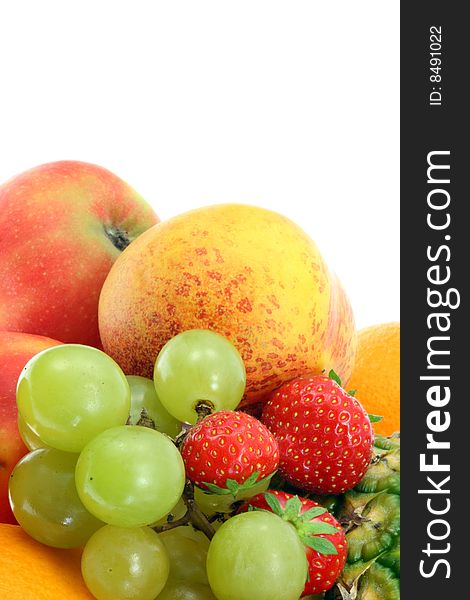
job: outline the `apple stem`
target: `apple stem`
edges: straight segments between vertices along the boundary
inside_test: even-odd
[[[105,224],[104,229],[105,234],[111,242],[119,251],[123,251],[129,245],[131,241],[129,238],[128,232],[112,226],[106,226]]]

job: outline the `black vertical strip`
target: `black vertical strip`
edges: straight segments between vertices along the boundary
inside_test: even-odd
[[[468,308],[470,269],[470,233],[468,211],[470,196],[466,183],[470,154],[466,143],[470,132],[469,103],[466,97],[468,86],[470,32],[468,22],[463,13],[466,3],[429,0],[425,2],[401,2],[401,9],[401,289],[402,323],[401,352],[402,460],[401,577],[403,598],[437,599],[470,597],[469,585],[470,569],[466,564],[468,531],[467,515],[470,496],[470,472],[468,461],[470,387],[467,381],[470,371],[469,319]],[[436,166],[428,171],[430,161]],[[420,468],[420,455],[425,456]]]

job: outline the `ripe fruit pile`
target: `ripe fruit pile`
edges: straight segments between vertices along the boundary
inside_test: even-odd
[[[2,334],[9,347],[0,349],[3,365],[0,375],[0,492],[1,520],[20,524],[0,526],[0,544],[13,539],[22,568],[19,581],[2,591],[12,600],[26,596],[44,598],[34,578],[42,567],[50,573],[62,555],[70,571],[81,556],[81,580],[59,573],[45,582],[47,599],[70,597],[110,600],[289,600],[299,599],[394,600],[399,597],[399,437],[374,436],[371,417],[352,393],[346,392],[332,367],[347,380],[353,368],[356,338],[350,305],[337,278],[329,272],[315,245],[298,227],[277,214],[253,207],[226,205],[196,210],[146,230],[158,219],[138,195],[113,175],[90,164],[67,162],[37,168],[0,187],[0,208],[14,220],[11,238],[0,253],[0,323],[19,332]],[[87,246],[82,267],[73,269],[72,250],[61,246],[80,232],[82,220],[94,241]],[[41,232],[39,246],[18,244],[21,211],[15,199],[22,194],[33,229]],[[76,288],[55,273],[62,260],[77,274]],[[57,207],[72,200],[78,213],[63,211],[63,220],[54,217]],[[0,569],[16,572],[1,551]],[[28,572],[30,551],[37,569]]]
[[[397,442],[379,438],[371,467],[372,430],[369,418],[358,401],[326,375],[295,379],[274,392],[259,419],[234,409],[244,393],[245,370],[236,348],[216,333],[191,329],[173,338],[161,351],[155,363],[154,382],[140,377],[126,377],[116,362],[100,350],[83,345],[63,344],[41,351],[28,362],[18,379],[17,400],[22,435],[31,452],[21,459],[11,475],[9,487],[10,505],[19,524],[34,539],[59,549],[83,546],[82,573],[86,586],[97,600],[142,599],[189,597],[223,600],[292,600],[330,590],[340,576],[337,586],[354,584],[358,573],[368,572],[366,586],[389,574],[387,565],[395,566],[397,550],[395,543],[399,525],[397,495]],[[300,494],[342,492],[357,485],[343,496],[338,520],[319,503]],[[295,495],[278,488],[295,485]],[[268,489],[274,475],[278,484]],[[347,523],[346,535],[340,523]],[[177,419],[186,416],[186,425]],[[395,585],[387,580],[387,590]]]

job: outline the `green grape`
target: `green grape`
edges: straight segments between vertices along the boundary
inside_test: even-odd
[[[154,522],[149,525],[153,527],[161,525],[168,523],[169,521],[169,516],[171,521],[175,521],[179,519],[184,516],[187,511],[186,505],[181,497],[174,507],[166,514],[161,518]]]
[[[180,526],[173,529],[172,531],[176,531],[180,536],[187,538],[195,542],[200,546],[204,547],[206,551],[208,550],[210,541],[205,534],[201,531],[196,529],[190,524]]]
[[[176,530],[180,536],[185,537],[196,542],[199,546],[203,547],[207,551],[209,547],[210,541],[207,537],[202,531],[194,529],[194,528],[191,524],[187,524],[189,525],[177,527]]]
[[[213,594],[209,586],[185,581],[176,580],[169,578],[165,587],[156,600],[217,600]]]
[[[47,545],[62,548],[71,548],[83,545],[94,532],[105,524],[88,512],[80,500],[75,487],[75,471],[78,455],[50,448],[36,449],[22,458],[14,469],[9,482],[9,494],[11,507],[18,522],[31,537]]]
[[[244,364],[237,350],[226,338],[212,331],[193,329],[179,334],[167,342],[160,352],[155,363],[154,378],[156,391],[162,403],[169,413],[179,420],[194,424],[197,420],[196,406],[200,400],[205,400],[215,411],[235,409],[243,396],[246,382],[246,374]]]
[[[130,424],[136,425],[139,420],[144,408],[149,418],[154,422],[157,430],[174,438],[180,433],[182,426],[181,422],[171,416],[163,406],[156,393],[153,380],[144,377],[136,376],[126,376],[130,387],[131,395]]]
[[[208,585],[208,581],[206,571],[206,560],[208,548],[206,544],[200,544],[195,540],[181,534],[178,530],[186,528],[184,526],[175,528],[159,534],[167,550],[170,560],[170,578]]]
[[[37,436],[47,445],[62,450],[72,452],[80,452],[85,445],[99,433],[113,426],[126,424],[130,408],[130,389],[124,374],[118,365],[102,351],[88,346],[73,344],[66,344],[46,349],[33,357],[24,368],[18,381],[17,392],[17,403],[19,412],[26,423]]]
[[[138,527],[153,523],[171,511],[181,497],[185,483],[184,463],[178,450],[171,440],[166,435],[149,428],[138,426],[122,426],[109,429],[101,433],[85,446],[78,460],[76,470],[76,484],[79,495],[86,508],[98,518],[109,524],[125,527]]]
[[[230,513],[234,508],[234,503],[251,497],[268,489],[272,475],[257,482],[248,489],[243,489],[238,492],[235,497],[230,494],[220,494],[208,493],[196,486],[194,488],[194,497],[199,507],[206,516],[211,516],[217,513]]]
[[[158,535],[150,527],[134,528],[123,528],[110,525],[106,525],[96,532],[88,541],[83,551],[81,564],[83,578],[88,588],[97,600],[154,600],[159,594],[165,585],[169,575],[169,560],[167,552]]]
[[[210,585],[214,594],[218,600],[298,600],[304,588],[307,575],[307,562],[304,548],[293,526],[271,512],[253,511],[236,515],[225,522],[215,534],[210,545],[207,558],[207,572]]]
[[[32,430],[26,423],[18,412],[18,419],[17,421],[19,434],[27,448],[31,451],[41,448],[50,447],[42,441]]]

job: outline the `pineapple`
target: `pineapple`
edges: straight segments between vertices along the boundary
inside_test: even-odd
[[[331,498],[316,498],[316,500],[328,505],[345,528],[349,547],[348,560],[341,576],[332,589],[325,596],[325,600],[398,600],[400,596],[400,495],[400,439],[398,433],[390,437],[376,436],[371,464],[364,478],[355,488],[335,500]]]

